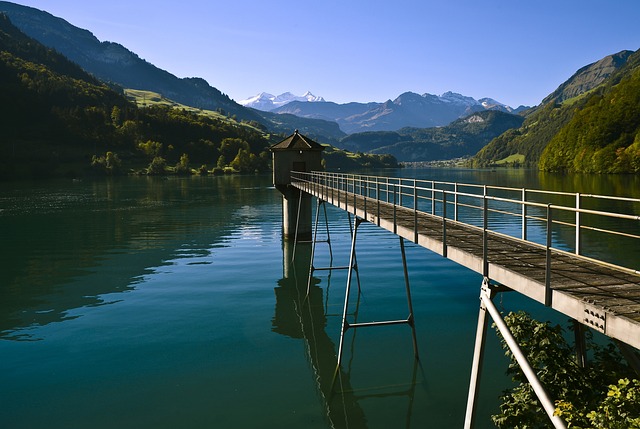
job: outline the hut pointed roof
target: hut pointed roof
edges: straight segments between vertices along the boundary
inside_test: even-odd
[[[270,147],[271,151],[294,150],[300,150],[304,151],[307,150],[316,151],[320,151],[325,150],[323,146],[307,137],[299,133],[297,129],[292,135],[291,135],[282,141]]]

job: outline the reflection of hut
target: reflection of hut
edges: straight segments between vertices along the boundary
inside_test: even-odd
[[[311,199],[309,195],[302,193],[291,187],[291,171],[308,172],[321,170],[322,152],[323,146],[305,136],[299,134],[296,129],[293,134],[282,141],[270,147],[273,154],[273,182],[275,186],[283,195],[283,230],[285,238],[293,238],[296,234],[296,223],[298,223],[297,237],[302,238],[311,238]],[[298,206],[301,210],[298,216]]]

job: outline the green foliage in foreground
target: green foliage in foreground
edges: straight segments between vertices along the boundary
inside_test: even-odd
[[[573,347],[567,342],[559,325],[552,326],[549,322],[538,322],[523,312],[507,314],[505,321],[552,399],[556,399],[556,414],[562,417],[569,427],[578,429],[597,428],[640,428],[640,382],[633,378],[637,376],[626,364],[614,344],[610,343],[604,346],[594,343],[589,331],[586,336],[587,348],[591,357],[588,368],[582,368],[577,364]],[[501,399],[500,413],[492,417],[497,427],[515,429],[542,429],[550,426],[549,420],[534,392],[509,349],[503,340],[503,348],[511,360],[507,372],[518,385],[505,391]]]

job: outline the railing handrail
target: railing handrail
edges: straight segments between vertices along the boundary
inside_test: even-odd
[[[549,226],[558,225],[575,228],[575,255],[587,257],[582,249],[582,231],[587,230],[640,240],[640,234],[623,231],[583,225],[582,216],[585,215],[632,221],[640,221],[640,215],[619,212],[596,210],[583,207],[588,199],[603,199],[628,203],[640,203],[640,199],[636,198],[593,194],[498,186],[397,177],[392,177],[330,172],[292,172],[292,179],[340,189],[358,195],[389,203],[390,193],[394,194],[394,205],[407,207],[414,211],[414,217],[419,213],[426,213],[419,208],[427,202],[431,205],[431,214],[436,214],[436,206],[440,205],[440,212],[446,213],[446,207],[454,205],[453,219],[450,213],[439,216],[462,223],[473,224],[459,221],[458,214],[460,208],[468,208],[488,211],[482,216],[487,217],[489,213],[497,213],[518,217],[522,219],[521,239],[533,243],[528,237],[527,228],[528,221],[547,222],[547,241],[551,240]],[[549,201],[558,196],[563,197],[573,197],[575,204],[566,204]],[[498,203],[515,205],[518,209],[488,207],[488,201]],[[565,216],[574,216],[576,220],[559,219],[558,212],[565,212]],[[548,211],[545,215],[527,213],[529,209]],[[514,197],[494,195],[495,191],[513,193]],[[566,253],[566,249],[555,247],[549,241],[546,247]],[[478,199],[479,205],[470,204],[468,199]],[[638,267],[618,267],[636,272]],[[528,198],[533,195],[537,196],[535,201]],[[482,191],[474,194],[470,189]],[[386,195],[386,199],[382,199],[380,195]]]

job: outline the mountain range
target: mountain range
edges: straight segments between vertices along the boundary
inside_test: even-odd
[[[404,127],[426,127],[444,126],[459,118],[484,110],[497,110],[516,114],[528,108],[524,106],[514,109],[489,98],[477,99],[448,91],[440,96],[425,93],[421,95],[413,92],[405,92],[394,99],[383,102],[358,103],[354,102],[341,104],[325,101],[308,93],[301,97],[291,96],[288,92],[277,98],[264,93],[241,102],[243,105],[280,114],[290,114],[300,117],[326,120],[338,123],[341,130],[348,134],[369,131],[395,131]]]
[[[322,137],[317,130],[325,130],[327,121],[339,123],[340,131],[347,134],[365,131],[395,130],[405,127],[428,127],[445,125],[456,119],[474,112],[486,109],[497,109],[516,113],[523,108],[514,109],[489,99],[476,100],[453,93],[446,93],[441,96],[426,94],[420,95],[408,92],[386,102],[337,104],[328,102],[308,92],[302,96],[286,93],[276,96],[264,93],[238,103],[199,77],[179,78],[149,63],[118,43],[98,40],[90,31],[75,27],[63,19],[37,9],[0,0],[0,12],[6,13],[14,25],[26,34],[47,46],[55,49],[101,80],[125,88],[153,91],[179,103],[207,110],[216,110],[245,121],[255,121],[276,132],[287,133],[296,128],[317,138]],[[263,111],[289,115],[274,119],[273,115],[263,115]],[[327,135],[332,139],[338,138],[334,130],[327,129]],[[324,120],[316,123],[308,120]]]
[[[0,179],[63,177],[72,178],[97,175],[144,174],[202,174],[232,172],[248,173],[269,171],[271,166],[269,147],[281,139],[277,134],[270,133],[253,123],[243,122],[216,112],[200,110],[165,99],[158,94],[146,91],[135,91],[134,97],[149,95],[149,102],[139,105],[129,100],[131,92],[107,85],[55,50],[47,47],[20,31],[5,14],[0,13],[0,154]],[[328,168],[398,167],[394,157],[369,154],[356,157],[328,145],[324,159]]]
[[[280,107],[293,101],[312,102],[325,102],[324,98],[313,95],[311,92],[307,91],[303,96],[296,96],[290,92],[286,92],[277,96],[264,92],[258,94],[243,100],[238,101],[239,104],[248,107],[263,111],[270,111],[276,108]]]
[[[473,166],[483,166],[512,162],[522,165],[553,170],[607,172],[640,171],[640,91],[634,86],[640,78],[640,52],[623,51],[583,67],[534,108],[511,108],[488,98],[478,100],[450,92],[438,95],[405,92],[395,99],[382,102],[337,104],[309,94],[300,98],[286,93],[276,97],[265,93],[255,98],[255,102],[262,100],[267,111],[246,107],[234,101],[201,78],[179,78],[147,62],[118,43],[101,42],[87,30],[80,29],[46,12],[0,0],[0,13],[5,12],[20,30],[47,46],[61,53],[100,80],[123,94],[123,89],[138,89],[156,92],[169,99],[195,108],[214,110],[233,120],[244,122],[272,134],[288,134],[294,128],[316,140],[346,147],[367,137],[373,142],[379,140],[388,144],[361,146],[363,151],[389,151],[410,159],[449,156],[452,152],[446,148],[464,149],[466,156],[473,155],[479,144],[506,125],[513,126],[494,138],[474,156]],[[505,114],[483,117],[480,113],[492,111]],[[379,135],[371,132],[392,133]],[[525,120],[519,126],[518,118]]]
[[[170,73],[151,64],[118,43],[98,40],[90,31],[76,27],[64,20],[41,10],[0,0],[0,11],[6,14],[14,25],[26,34],[46,46],[53,48],[102,81],[133,89],[143,89],[159,93],[167,98],[193,107],[212,110],[222,110],[241,119],[263,121],[265,120],[254,111],[244,108],[201,78],[178,78]]]
[[[419,161],[428,161],[459,158],[474,154],[494,138],[510,129],[519,127],[523,121],[523,117],[496,110],[484,110],[454,121],[445,126],[426,128],[403,128],[397,131],[366,132],[348,135],[339,142],[338,146],[346,150],[357,152],[366,152],[380,154],[391,154],[400,161],[410,162]]]

